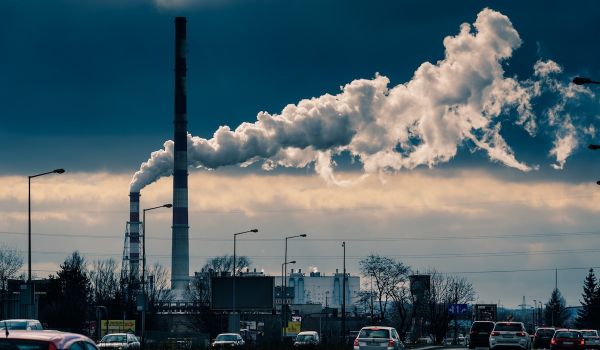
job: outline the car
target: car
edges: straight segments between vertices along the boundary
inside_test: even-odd
[[[600,338],[596,330],[580,330],[581,333],[585,341],[585,345],[586,349],[600,349]]]
[[[243,339],[240,334],[236,333],[222,333],[217,335],[217,336],[211,345],[212,348],[239,348],[244,347],[245,343]]]
[[[96,345],[102,350],[116,349],[117,350],[139,350],[141,346],[139,341],[134,334],[128,333],[111,333],[105,335]]]
[[[541,348],[550,349],[550,342],[555,332],[555,328],[551,327],[538,327],[534,335],[533,344],[533,348]]]
[[[0,329],[5,329],[7,326],[9,330],[43,330],[43,327],[39,320],[31,319],[8,319],[6,320],[0,320]]]
[[[416,341],[417,344],[433,344],[433,339],[429,336],[422,336],[424,337],[419,337]]]
[[[320,344],[320,340],[318,332],[314,331],[305,331],[298,333],[294,342],[294,348],[311,348],[316,347]]]
[[[0,335],[0,349],[7,350],[98,350],[95,343],[89,338],[80,334],[56,331],[45,330],[41,330],[33,332],[25,330],[16,330],[4,329]]]
[[[354,341],[353,348],[355,350],[368,350],[376,347],[381,350],[385,349],[390,350],[404,350],[404,345],[401,341],[396,329],[392,327],[372,326],[362,327],[357,337]]]
[[[522,322],[496,322],[489,338],[489,346],[490,350],[502,348],[514,348],[524,350],[529,350],[530,346],[530,338]]]
[[[489,347],[489,338],[492,331],[495,325],[494,321],[474,321],[471,326],[469,334],[469,343],[468,345],[469,349],[473,349],[477,347]]]
[[[555,331],[550,343],[550,350],[585,350],[585,340],[580,332],[576,330],[566,329],[560,329]]]

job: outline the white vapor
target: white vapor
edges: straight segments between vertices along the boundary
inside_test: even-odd
[[[327,94],[286,106],[280,114],[258,113],[255,123],[243,123],[234,130],[222,125],[209,140],[188,134],[188,161],[190,166],[213,169],[223,166],[237,164],[244,166],[261,161],[264,170],[270,170],[276,167],[305,167],[314,163],[316,172],[329,183],[346,186],[353,182],[336,180],[333,157],[347,151],[362,164],[365,175],[411,169],[423,165],[432,167],[441,162],[447,162],[456,155],[459,147],[464,145],[486,152],[490,160],[525,172],[538,168],[518,160],[513,151],[501,134],[501,122],[510,118],[510,111],[516,111],[518,116],[513,123],[522,127],[533,136],[538,127],[531,105],[531,99],[540,95],[544,89],[555,89],[566,99],[575,90],[561,85],[549,76],[562,70],[554,61],[536,62],[534,78],[522,82],[504,75],[502,64],[521,44],[521,39],[507,16],[490,9],[484,9],[478,15],[474,25],[461,24],[459,34],[444,38],[445,58],[434,64],[426,62],[419,67],[410,81],[391,87],[387,77],[378,74],[372,79],[357,79],[342,87],[337,95]],[[154,152],[132,179],[131,189],[137,191],[161,177],[171,175],[173,168],[173,141],[165,141],[164,149]],[[571,141],[565,125],[552,153],[556,156],[558,167],[562,168],[575,143]],[[558,103],[551,123],[567,125],[558,116],[564,109]]]

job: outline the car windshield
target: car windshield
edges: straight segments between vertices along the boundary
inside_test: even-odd
[[[235,341],[238,339],[236,335],[228,334],[217,335],[216,341]]]
[[[127,342],[127,338],[126,335],[107,335],[100,341],[103,343],[123,343]]]
[[[385,329],[362,329],[359,334],[359,338],[389,338],[389,330]]]
[[[552,329],[538,329],[536,332],[537,335],[540,336],[552,336],[554,334],[554,330]]]
[[[474,331],[478,332],[481,331],[485,331],[490,332],[494,327],[494,323],[492,322],[476,322],[474,323],[473,324],[471,330]]]
[[[557,331],[554,336],[556,338],[562,338],[575,339],[580,337],[579,333],[578,332],[562,331]]]
[[[27,322],[25,321],[2,321],[0,324],[1,329],[2,328],[6,328],[6,326],[11,330],[26,330],[27,328]]]
[[[581,332],[584,338],[585,337],[594,337],[598,336],[596,331],[590,330],[588,331],[583,331]]]
[[[49,346],[46,342],[26,340],[0,338],[0,350],[48,350]]]
[[[494,329],[496,331],[508,331],[519,332],[523,330],[521,324],[517,323],[497,323]]]
[[[296,341],[310,341],[314,339],[315,338],[314,335],[307,334],[303,335],[302,334],[297,336]]]

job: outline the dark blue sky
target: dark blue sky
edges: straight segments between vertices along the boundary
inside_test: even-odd
[[[377,71],[389,77],[392,85],[408,81],[418,66],[425,61],[434,62],[444,57],[442,41],[445,36],[456,35],[461,22],[472,23],[480,10],[487,6],[508,15],[524,42],[506,65],[507,74],[527,78],[532,74],[532,66],[538,58],[553,59],[565,69],[564,79],[577,75],[600,77],[598,42],[600,3],[593,1],[512,1],[306,1],[260,1],[230,0],[173,9],[159,7],[152,1],[8,0],[0,2],[0,133],[4,146],[0,154],[1,174],[21,174],[61,166],[74,171],[133,171],[172,135],[173,55],[173,16],[188,16],[188,70],[189,131],[196,136],[209,137],[219,125],[236,126],[243,121],[252,122],[261,109],[276,114],[287,104],[326,93],[337,93],[340,86],[358,78],[371,78]],[[568,161],[564,171],[554,171],[547,166],[551,139],[541,136],[535,142],[521,131],[506,126],[503,133],[519,159],[542,166],[534,176],[578,181],[593,178],[588,169],[595,155],[580,147]],[[489,163],[485,154],[471,154],[466,148],[451,162],[442,167],[491,166],[509,176],[517,171]],[[597,114],[596,106],[581,106]],[[600,175],[600,166],[590,171]]]

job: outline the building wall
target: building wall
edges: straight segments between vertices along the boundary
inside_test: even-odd
[[[316,273],[312,273],[308,275],[300,271],[291,273],[288,277],[288,287],[294,287],[294,297],[293,304],[320,304],[324,307],[337,308],[341,310],[342,302],[342,296],[341,292],[343,283],[343,273],[338,273],[327,276]],[[346,286],[346,308],[347,312],[351,312],[358,300],[358,293],[360,289],[360,277],[347,275]],[[281,286],[281,278],[280,276],[275,279],[275,286]]]

